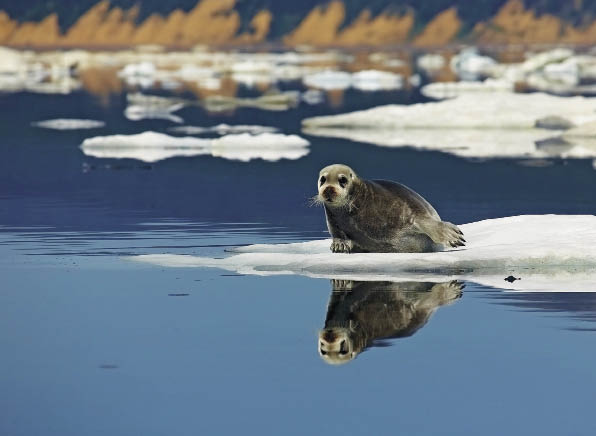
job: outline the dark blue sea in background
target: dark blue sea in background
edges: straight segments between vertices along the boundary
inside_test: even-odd
[[[428,323],[411,337],[390,340],[370,348],[346,365],[328,366],[317,353],[317,332],[323,327],[331,291],[329,280],[290,276],[244,276],[213,269],[172,269],[136,264],[125,259],[133,254],[170,253],[226,256],[225,248],[246,244],[288,242],[327,237],[322,209],[307,206],[315,192],[318,169],[333,162],[350,164],[364,177],[397,180],[414,188],[432,203],[444,219],[458,224],[518,214],[596,214],[596,173],[590,160],[555,160],[541,166],[526,166],[514,160],[469,161],[444,153],[380,147],[301,134],[302,118],[367,108],[386,103],[411,103],[424,100],[416,91],[373,93],[348,91],[341,106],[303,104],[282,113],[243,108],[216,116],[193,106],[178,112],[189,125],[254,124],[278,127],[283,134],[299,134],[311,142],[309,155],[297,160],[237,162],[209,156],[173,158],[149,164],[133,160],[99,159],[85,156],[78,146],[89,136],[167,131],[170,121],[128,121],[124,116],[125,94],[102,100],[81,91],[61,97],[22,93],[0,96],[0,436],[281,434],[524,435],[596,435],[596,419],[592,411],[596,388],[596,293],[513,293],[469,284],[455,304],[438,309]],[[53,118],[85,118],[106,121],[104,129],[57,131],[31,127],[32,122]]]

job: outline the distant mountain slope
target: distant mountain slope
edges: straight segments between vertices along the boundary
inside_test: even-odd
[[[110,3],[106,0],[19,0],[0,0],[0,44],[16,46],[124,46],[134,44],[159,44],[187,47],[197,44],[251,44],[272,41],[292,45],[301,44],[351,46],[360,45],[386,45],[406,43],[422,46],[440,45],[459,40],[483,43],[548,43],[561,42],[591,44],[596,42],[596,0],[386,0],[305,0],[292,2],[275,0],[114,0]]]

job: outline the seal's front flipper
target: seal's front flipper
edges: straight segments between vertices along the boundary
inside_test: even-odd
[[[455,225],[448,222],[438,221],[431,219],[418,219],[414,221],[414,226],[419,232],[427,234],[433,241],[433,242],[447,246],[455,247],[464,246],[466,241],[463,237],[463,232]]]
[[[333,238],[330,248],[333,253],[350,253],[353,251],[354,245],[353,241],[347,239]]]

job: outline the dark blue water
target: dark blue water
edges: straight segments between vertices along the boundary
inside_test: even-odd
[[[333,286],[328,280],[291,276],[263,277],[238,275],[218,270],[185,268],[177,269],[140,265],[126,260],[131,254],[176,253],[223,257],[228,247],[262,242],[275,243],[326,237],[322,210],[307,205],[314,192],[319,168],[338,161],[353,166],[364,177],[400,180],[424,195],[446,220],[458,223],[518,214],[596,214],[596,174],[589,160],[555,161],[544,167],[528,167],[509,160],[469,161],[437,152],[382,148],[346,141],[305,136],[311,143],[309,155],[296,161],[240,163],[213,157],[175,158],[151,164],[130,160],[97,159],[85,156],[78,147],[85,137],[168,129],[168,121],[131,122],[124,118],[125,96],[115,96],[106,102],[81,92],[68,96],[0,95],[0,359],[0,435],[107,435],[287,434],[522,435],[593,435],[596,431],[592,408],[596,382],[594,345],[596,294],[540,293],[511,293],[468,284],[461,297],[446,305],[437,304],[435,314],[404,330],[378,329],[351,362],[340,366],[327,365],[318,353],[318,331],[325,327]],[[213,116],[196,107],[180,111],[187,124],[209,126],[217,123],[270,125],[298,135],[303,117],[360,109],[388,102],[419,102],[420,96],[408,92],[370,94],[348,92],[341,107],[303,105],[282,113],[245,109]],[[106,120],[106,128],[69,132],[45,130],[29,126],[32,121],[69,117]],[[362,329],[387,316],[374,289],[339,307],[354,304]],[[430,295],[416,292],[404,300],[397,293],[388,305],[399,316],[407,312],[408,303]]]

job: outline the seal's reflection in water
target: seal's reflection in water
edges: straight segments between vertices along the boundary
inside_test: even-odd
[[[328,307],[324,328],[319,332],[318,347],[319,354],[327,364],[341,364],[351,361],[360,353],[369,347],[387,345],[379,340],[408,337],[424,326],[437,308],[453,302],[461,297],[464,286],[463,282],[453,281],[442,283],[414,282],[395,282],[332,280],[332,291]]]

